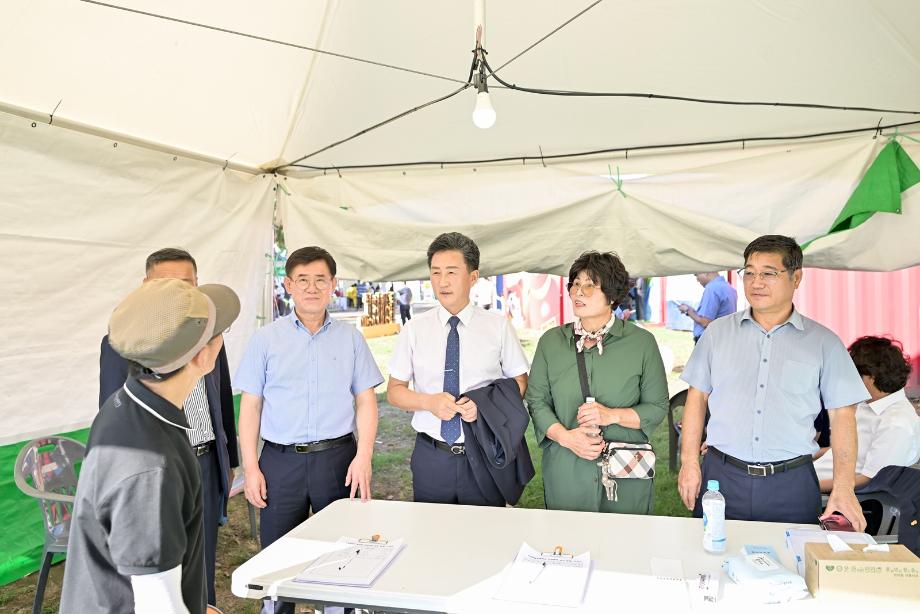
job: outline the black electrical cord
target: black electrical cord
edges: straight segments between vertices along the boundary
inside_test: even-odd
[[[315,166],[292,163],[278,168],[296,168],[314,171],[347,170],[358,170],[423,166],[449,166],[472,165],[492,163],[539,161],[578,158],[617,153],[663,149],[673,149],[706,146],[775,141],[794,141],[833,136],[841,136],[869,132],[875,132],[880,135],[882,130],[912,126],[920,126],[920,120],[916,121],[884,125],[880,124],[860,128],[795,135],[748,137],[718,140],[611,148],[553,155],[529,156],[525,155],[496,158],[443,161],[422,161],[348,165],[336,167]]]
[[[699,98],[649,93],[617,92],[600,92],[544,89],[532,88],[509,83],[498,76],[497,71],[492,71],[484,54],[483,63],[489,75],[506,88],[528,93],[556,96],[587,97],[612,97],[654,99],[717,105],[748,106],[760,106],[815,109],[849,111],[864,111],[897,114],[920,115],[920,111],[902,110],[849,106],[806,103],[783,102],[739,101]]]
[[[400,113],[351,135],[304,156],[297,159],[290,163],[272,169],[267,172],[274,173],[283,168],[290,166],[296,165],[300,162],[344,143],[352,140],[362,135],[422,109],[450,98],[472,86],[472,77],[477,65],[477,59],[474,50],[474,57],[467,80],[462,86],[446,95],[427,102]]]

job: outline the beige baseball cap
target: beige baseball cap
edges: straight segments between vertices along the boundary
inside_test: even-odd
[[[235,292],[227,286],[212,284],[195,287],[181,280],[164,278],[147,281],[125,298],[112,313],[109,324],[109,343],[115,351],[128,360],[138,363],[156,373],[170,373],[186,365],[209,341],[229,328],[240,313],[240,301]]]

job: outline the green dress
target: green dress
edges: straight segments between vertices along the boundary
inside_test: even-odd
[[[539,340],[528,381],[526,399],[533,421],[537,442],[543,450],[542,469],[547,509],[648,514],[653,508],[653,480],[633,479],[618,479],[616,502],[607,500],[597,462],[583,459],[545,436],[547,429],[556,422],[568,429],[577,427],[577,409],[584,401],[578,374],[573,325],[568,324],[548,330]],[[633,407],[640,419],[640,429],[631,429],[612,424],[603,428],[604,440],[645,444],[666,415],[669,402],[667,381],[661,357],[654,336],[645,329],[618,319],[604,337],[604,353],[600,355],[596,346],[584,351],[591,395],[604,407]]]

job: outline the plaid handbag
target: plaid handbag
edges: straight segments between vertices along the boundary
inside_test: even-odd
[[[608,442],[602,456],[604,463],[604,467],[608,476],[615,479],[627,478],[646,479],[654,479],[656,456],[651,444],[643,443]]]

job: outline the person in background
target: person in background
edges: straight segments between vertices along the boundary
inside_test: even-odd
[[[713,320],[734,313],[737,309],[737,292],[723,277],[716,272],[695,274],[697,281],[705,288],[699,306],[695,309],[686,304],[680,304],[678,307],[681,312],[691,318],[694,323],[693,333],[694,345],[698,342],[701,335]]]
[[[411,306],[413,297],[412,292],[408,285],[405,285],[396,292],[396,299],[399,307],[399,311],[401,320],[401,324],[405,325],[407,321],[411,319]]]
[[[891,339],[873,336],[865,336],[855,341],[849,348],[849,352],[869,392],[870,400],[858,404],[856,412],[857,438],[858,442],[854,481],[856,489],[866,484],[885,466],[910,466],[920,461],[920,418],[904,392],[911,370],[910,360],[904,354],[900,343]],[[830,448],[822,448],[815,456],[815,467],[822,492],[830,492],[833,486],[834,455]]]
[[[346,291],[346,298],[348,307],[354,309],[358,309],[358,288],[357,283],[353,283]]]

